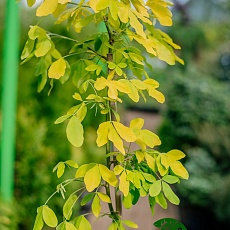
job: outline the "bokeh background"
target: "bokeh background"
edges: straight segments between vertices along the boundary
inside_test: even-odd
[[[183,182],[175,189],[182,203],[177,211],[180,219],[189,229],[194,230],[230,229],[230,86],[230,0],[175,0],[173,8],[174,24],[171,28],[163,28],[182,49],[177,54],[185,60],[185,65],[168,66],[163,62],[156,60],[150,60],[153,67],[153,72],[149,74],[160,82],[160,89],[166,96],[166,103],[162,106],[151,100],[147,103],[141,102],[136,105],[125,100],[122,110],[124,116],[140,115],[147,118],[154,123],[153,129],[162,139],[161,151],[167,151],[173,148],[181,149],[189,156],[183,161],[190,174],[190,180]],[[80,163],[85,163],[93,159],[98,162],[103,162],[103,152],[95,146],[96,129],[100,119],[93,114],[86,119],[85,124],[87,129],[85,142],[82,148],[73,148],[67,141],[65,135],[65,124],[53,125],[56,118],[64,114],[74,102],[71,96],[76,90],[70,82],[64,85],[56,84],[48,97],[49,84],[41,93],[37,93],[37,84],[38,78],[34,76],[36,61],[33,59],[29,62],[19,66],[16,130],[14,193],[14,200],[9,203],[0,198],[0,230],[28,230],[32,228],[36,213],[36,208],[44,203],[60,182],[52,171],[53,167],[60,161],[73,159]],[[20,22],[14,22],[20,25],[20,53],[25,43],[29,26],[38,23],[50,31],[70,36],[78,36],[72,31],[66,31],[65,25],[52,25],[52,17],[47,20],[35,19],[35,8],[29,9],[23,1],[20,4]],[[0,0],[0,7],[0,86],[2,90],[2,71],[4,22],[6,9],[6,0]],[[59,194],[51,202],[52,207],[58,212],[61,218],[63,199]],[[68,49],[68,41],[60,46],[64,49]],[[80,212],[80,207],[76,207],[75,213]],[[16,40],[12,36],[12,44]],[[87,36],[87,31],[84,32],[83,36]]]

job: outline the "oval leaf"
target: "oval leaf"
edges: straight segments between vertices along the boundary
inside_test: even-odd
[[[72,145],[76,147],[80,147],[83,143],[84,139],[83,134],[84,132],[83,127],[81,123],[77,117],[75,116],[73,116],[69,121],[66,130],[67,138]]]
[[[101,176],[98,165],[95,165],[95,166],[88,170],[86,173],[84,178],[84,182],[86,186],[87,191],[91,192],[96,188],[98,187],[101,181]]]
[[[56,61],[52,63],[48,71],[48,75],[50,78],[57,79],[62,78],[60,77],[64,76],[66,68],[67,64],[66,66],[66,61],[62,58],[61,58]]]
[[[57,226],[58,222],[57,218],[55,214],[52,209],[51,209],[46,205],[43,206],[42,214],[44,222],[48,225],[48,226],[53,228]]]

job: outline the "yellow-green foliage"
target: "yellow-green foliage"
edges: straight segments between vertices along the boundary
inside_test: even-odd
[[[174,49],[181,49],[166,33],[155,27],[157,22],[164,26],[172,26],[172,14],[169,7],[172,3],[162,0],[91,0],[87,1],[82,0],[77,3],[71,0],[44,0],[36,10],[36,16],[41,17],[53,14],[57,24],[66,21],[67,29],[73,28],[78,34],[93,22],[96,26],[104,22],[105,30],[96,34],[91,34],[80,41],[75,39],[51,33],[46,31],[37,25],[30,27],[27,40],[21,57],[24,63],[34,57],[39,58],[35,74],[42,77],[39,83],[38,91],[42,90],[49,80],[52,89],[54,80],[60,81],[63,85],[68,79],[72,80],[77,89],[73,97],[76,101],[76,105],[70,108],[66,114],[58,118],[54,124],[58,124],[67,121],[66,135],[70,143],[76,147],[80,147],[84,142],[84,128],[82,122],[87,115],[88,109],[93,109],[105,117],[105,121],[100,124],[97,131],[96,143],[99,148],[105,146],[107,165],[92,163],[80,165],[70,160],[59,162],[54,169],[59,177],[63,176],[66,166],[76,168],[76,173],[74,177],[58,185],[55,193],[49,198],[45,204],[37,209],[37,216],[33,230],[41,230],[44,222],[51,227],[56,227],[60,230],[68,229],[87,230],[93,229],[84,214],[72,220],[72,211],[75,204],[84,192],[89,192],[80,202],[83,206],[92,201],[91,208],[92,214],[98,217],[107,215],[113,220],[108,230],[125,229],[125,225],[135,229],[139,227],[131,220],[122,220],[119,210],[114,209],[110,193],[110,185],[122,193],[122,201],[125,208],[129,208],[138,201],[139,197],[149,196],[150,209],[154,212],[154,205],[157,203],[167,209],[167,200],[172,203],[178,205],[179,199],[169,185],[177,183],[182,179],[188,179],[188,173],[179,160],[186,156],[180,150],[172,150],[166,153],[161,153],[153,148],[161,144],[159,137],[149,130],[143,128],[144,120],[140,118],[132,119],[128,127],[121,123],[120,115],[117,109],[117,105],[122,102],[122,97],[127,96],[133,101],[137,103],[141,97],[146,101],[146,95],[155,99],[160,103],[164,103],[165,99],[163,94],[158,90],[159,84],[156,80],[150,78],[145,68],[148,64],[140,51],[132,45],[134,41],[144,47],[149,56],[154,56],[170,65],[174,65],[176,61],[183,64],[182,60],[174,53]],[[50,198],[56,193],[60,192],[65,199],[65,186],[75,181],[82,183],[82,187],[70,195],[63,206],[63,220],[59,225],[55,214],[47,205]],[[67,39],[72,45],[71,50],[61,53],[55,45],[54,39],[56,38]],[[101,202],[108,203],[110,212],[102,215],[101,210]],[[27,0],[29,6],[33,6],[36,0]],[[130,148],[132,143],[136,143],[136,149]],[[101,192],[100,187],[105,187],[105,193]]]

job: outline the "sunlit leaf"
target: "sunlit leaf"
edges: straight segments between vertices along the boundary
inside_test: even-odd
[[[79,167],[77,163],[75,161],[71,160],[67,160],[66,162],[65,160],[65,164],[66,164],[74,168],[78,168]]]
[[[42,215],[43,217],[44,222],[50,227],[54,227],[53,228],[57,226],[58,222],[57,218],[55,214],[52,209],[50,209],[47,205],[43,205]]]
[[[69,121],[67,126],[66,131],[67,138],[72,145],[76,147],[80,147],[83,143],[84,139],[83,134],[84,132],[83,127],[81,123],[77,117],[75,116],[73,116]]]
[[[125,154],[125,150],[123,144],[123,142],[121,138],[112,124],[111,124],[109,129],[108,138],[109,140],[113,142],[115,147],[123,154]]]
[[[126,209],[130,209],[131,208],[133,204],[132,203],[132,197],[131,193],[127,193],[129,194],[127,196],[123,196],[123,201],[122,199],[123,204]]]
[[[178,182],[179,180],[179,178],[175,176],[169,175],[167,175],[165,176],[161,179],[170,184],[174,184]]]
[[[93,214],[97,217],[100,215],[101,208],[100,201],[99,197],[98,197],[96,194],[94,198],[91,206]]]
[[[76,227],[78,227],[77,230],[92,230],[92,227],[89,221],[82,215],[80,221],[79,225]]]
[[[66,230],[78,230],[73,224],[69,222],[65,222],[66,227],[65,225]]]
[[[161,185],[161,180],[156,180],[158,181],[153,182],[151,186],[150,187],[149,192],[150,196],[154,197],[158,195],[160,192],[162,188]]]
[[[84,182],[86,186],[87,191],[91,192],[96,188],[98,187],[101,181],[101,176],[98,165],[95,165],[95,166],[88,170],[86,173],[84,178]]]
[[[80,166],[77,171],[76,174],[75,178],[76,177],[77,178],[84,177],[87,171],[96,165],[98,164],[94,163],[88,163],[90,164],[85,164]]]
[[[113,171],[110,170],[105,166],[101,164],[99,164],[99,168],[101,176],[103,179],[104,180],[110,184],[110,185],[114,187],[116,186],[118,182],[116,177]]]
[[[64,162],[60,162],[58,163],[57,172],[57,177],[60,178],[63,174],[65,170],[65,166]]]
[[[51,78],[58,79],[62,77],[63,76],[64,76],[66,68],[66,63],[64,59],[62,58],[60,59],[59,59],[51,64],[51,65],[48,72],[48,76]]]
[[[46,16],[53,13],[56,9],[58,5],[58,0],[44,0],[41,4],[37,9],[36,14],[36,16],[40,17],[42,16]]]
[[[121,138],[122,138],[128,142],[134,142],[136,139],[136,137],[132,130],[128,127],[124,126],[122,123],[116,122],[112,122],[116,130]]]
[[[123,171],[119,178],[119,190],[123,193],[125,197],[127,196],[129,192],[129,187],[130,183],[131,182],[127,181],[126,177],[127,178],[126,172],[124,171]]]
[[[162,189],[165,195],[165,196],[172,204],[179,205],[180,201],[176,194],[173,191],[169,185],[163,181],[162,182]]]
[[[170,167],[173,173],[181,178],[186,179],[190,178],[189,177],[188,171],[185,168],[182,164],[181,162],[177,161],[173,162],[175,163],[170,164]]]
[[[155,201],[164,209],[167,209],[167,205],[168,207],[167,202],[162,192],[161,192],[155,197]]]
[[[36,49],[34,54],[35,54],[36,57],[41,57],[47,54],[50,50],[52,46],[52,44],[50,40],[45,38],[41,40],[36,44]]]
[[[98,129],[97,132],[97,138],[96,142],[98,146],[99,147],[100,147],[107,143],[108,141],[108,135],[110,124],[110,122],[104,122],[100,124]]]
[[[97,192],[97,194],[102,201],[107,203],[111,203],[111,201],[110,197],[106,194],[99,192]]]
[[[170,150],[169,153],[168,151],[166,155],[168,156],[170,161],[174,161],[179,160],[185,157],[185,154],[181,151],[176,149],[172,149],[174,150]]]

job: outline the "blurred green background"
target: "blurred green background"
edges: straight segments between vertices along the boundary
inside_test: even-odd
[[[166,103],[162,106],[151,100],[146,104],[140,103],[136,105],[125,101],[124,109],[142,110],[160,114],[163,120],[156,131],[162,141],[161,151],[177,148],[183,150],[188,156],[184,162],[190,174],[190,179],[176,188],[178,194],[181,199],[181,220],[190,230],[230,228],[230,169],[230,16],[230,0],[177,0],[173,8],[174,18],[174,24],[172,28],[164,28],[170,35],[176,43],[181,44],[182,50],[177,54],[185,60],[185,65],[168,66],[164,63],[156,60],[150,60],[154,70],[151,75],[161,83],[160,89],[166,96]],[[65,138],[65,124],[55,125],[53,124],[57,117],[63,115],[74,102],[71,96],[75,91],[70,81],[64,85],[56,84],[50,96],[46,96],[49,90],[49,85],[41,93],[37,93],[37,79],[34,75],[36,59],[19,66],[17,117],[17,133],[15,150],[16,154],[15,169],[15,184],[14,199],[10,204],[0,200],[0,229],[20,229],[24,230],[31,229],[36,213],[36,208],[44,203],[60,182],[52,171],[53,167],[60,161],[64,161],[71,158],[80,162],[86,162],[94,158],[96,162],[102,161],[103,154],[95,145],[96,128],[100,118],[91,116],[85,121],[87,132],[86,142],[81,149],[72,148]],[[37,24],[37,20],[34,16],[35,8],[28,9],[25,4],[20,3],[20,29],[20,52],[26,42],[29,25]],[[39,23],[49,31],[74,36],[71,32],[65,32],[65,26],[52,26],[52,18],[42,21]],[[6,1],[0,1],[0,21],[4,22]],[[61,211],[62,199],[58,194],[51,203]],[[0,36],[0,53],[2,54],[4,36]],[[4,23],[0,23],[0,34],[2,35],[4,30]],[[0,70],[2,74],[2,55],[0,61]],[[63,49],[68,49],[68,43],[64,44]],[[2,77],[0,77],[0,86],[2,90]]]

